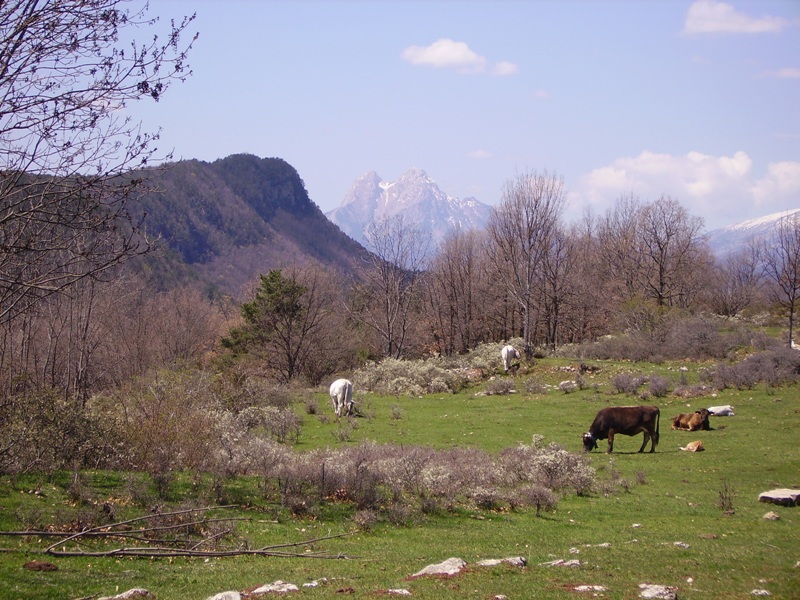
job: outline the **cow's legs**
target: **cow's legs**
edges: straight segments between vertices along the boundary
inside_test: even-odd
[[[608,444],[607,453],[612,453],[613,449],[614,430],[609,430],[608,435]]]
[[[643,442],[638,452],[641,453],[643,452],[645,447],[650,439],[650,437],[649,433],[645,430],[644,432],[643,430]]]

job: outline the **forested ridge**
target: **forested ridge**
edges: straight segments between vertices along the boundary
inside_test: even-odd
[[[271,269],[312,261],[351,274],[364,249],[345,235],[327,219],[317,205],[312,202],[297,171],[281,158],[261,158],[247,154],[236,154],[210,163],[197,160],[185,160],[131,173],[132,177],[146,179],[150,191],[139,199],[135,216],[143,218],[147,234],[159,237],[159,251],[137,263],[138,268],[155,279],[158,288],[168,289],[189,279],[201,282],[214,292],[236,296],[248,282]]]

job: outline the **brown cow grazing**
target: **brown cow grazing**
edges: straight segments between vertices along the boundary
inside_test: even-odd
[[[704,430],[708,431],[710,428],[709,417],[711,413],[706,409],[702,409],[690,414],[680,414],[672,418],[672,429],[678,429],[691,431]]]
[[[583,435],[584,452],[590,451],[597,447],[597,440],[608,439],[608,446],[607,453],[612,453],[614,436],[617,433],[630,436],[636,435],[640,432],[644,434],[643,442],[638,452],[643,452],[648,441],[652,440],[650,452],[654,452],[659,440],[659,432],[660,410],[655,406],[626,406],[622,407],[609,407],[601,409],[597,414],[588,432]]]

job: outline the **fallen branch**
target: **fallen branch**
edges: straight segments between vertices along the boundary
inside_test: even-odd
[[[67,557],[148,557],[225,557],[249,555],[280,557],[335,559],[351,559],[359,557],[352,557],[341,554],[332,554],[317,552],[294,553],[277,551],[278,548],[296,547],[310,544],[320,541],[344,537],[352,535],[353,531],[341,534],[327,536],[255,549],[222,550],[216,551],[202,551],[194,549],[183,550],[174,548],[156,547],[126,547],[103,551],[95,552],[79,550],[72,551],[64,550],[53,550],[52,546],[44,552],[54,556]]]
[[[61,557],[140,557],[151,558],[196,557],[213,558],[249,555],[279,557],[330,559],[356,558],[323,552],[292,552],[288,549],[314,544],[318,542],[352,535],[353,532],[331,535],[251,549],[246,547],[212,550],[201,550],[202,545],[216,543],[222,538],[234,532],[229,528],[198,538],[188,536],[188,529],[212,523],[251,519],[241,518],[195,519],[184,523],[148,526],[135,529],[121,529],[135,523],[219,509],[234,508],[235,504],[150,514],[110,524],[89,528],[79,532],[29,531],[0,532],[0,535],[15,536],[55,537],[62,538],[42,550],[44,554]],[[105,550],[80,549],[84,542],[110,539],[121,538],[143,543],[141,546],[126,546]],[[174,531],[187,528],[187,536],[173,539],[157,539],[145,537],[148,533]],[[77,549],[63,548],[70,542],[76,545]]]

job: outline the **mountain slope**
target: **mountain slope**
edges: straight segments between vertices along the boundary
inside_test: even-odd
[[[733,251],[746,247],[748,243],[755,240],[768,237],[774,230],[781,219],[795,215],[800,216],[800,209],[791,209],[785,211],[774,213],[758,218],[731,225],[708,232],[706,238],[713,253],[718,256],[723,256]]]
[[[138,208],[146,217],[145,222],[148,233],[162,238],[162,251],[140,263],[139,268],[150,275],[160,287],[168,287],[187,280],[195,280],[212,289],[234,295],[257,276],[271,269],[312,262],[344,272],[352,272],[364,249],[340,231],[309,198],[302,180],[292,166],[278,158],[260,158],[247,154],[238,154],[209,163],[196,160],[186,160],[137,173],[159,190],[142,198]]]
[[[484,228],[492,208],[473,198],[459,199],[448,195],[421,169],[412,168],[404,173],[395,182],[384,182],[376,172],[369,172],[356,179],[339,207],[327,213],[327,217],[349,236],[363,245],[367,244],[365,232],[371,222],[399,216],[431,235],[434,244],[438,245],[450,231],[460,228],[464,230]]]

